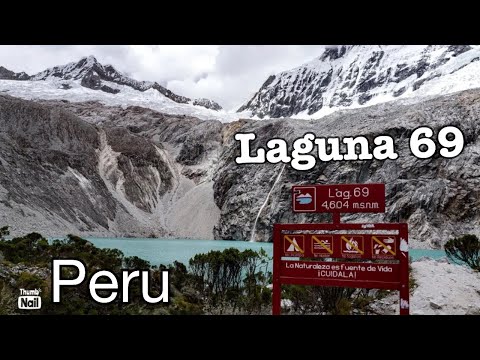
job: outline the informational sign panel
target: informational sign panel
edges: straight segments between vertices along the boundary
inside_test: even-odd
[[[343,184],[341,185],[304,185],[292,187],[292,204],[293,212],[300,213],[312,212],[315,213],[380,213],[385,212],[385,184]]]
[[[398,231],[391,231],[387,234],[373,230],[369,230],[359,235],[357,230],[355,234],[338,232],[329,234],[313,234],[307,231],[287,232],[283,233],[283,248],[282,257],[330,258],[347,259],[378,259],[391,260],[397,258],[398,246],[399,240]]]
[[[356,288],[371,288],[399,290],[400,294],[400,314],[409,314],[408,240],[408,225],[403,223],[371,223],[367,224],[351,223],[334,223],[330,224],[274,224],[273,302],[273,314],[280,314],[281,284],[290,284],[351,287]]]

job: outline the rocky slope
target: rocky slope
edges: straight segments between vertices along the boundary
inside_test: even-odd
[[[16,73],[7,69],[2,66],[0,66],[0,79],[3,80],[27,80],[31,77],[30,76],[24,72]]]
[[[13,234],[36,231],[51,235],[69,233],[106,235],[163,236],[270,241],[272,225],[276,222],[295,222],[330,221],[329,215],[291,214],[290,185],[314,183],[385,182],[387,191],[387,213],[344,215],[344,221],[407,221],[410,225],[410,236],[414,247],[437,247],[451,236],[466,233],[480,234],[479,223],[480,155],[479,140],[480,90],[471,90],[437,98],[414,105],[404,105],[393,102],[361,109],[338,112],[319,120],[278,119],[261,121],[243,120],[226,124],[218,121],[203,121],[194,117],[169,115],[140,107],[105,106],[98,102],[74,102],[53,100],[32,102],[0,95],[0,224],[12,225]],[[319,136],[350,136],[365,135],[370,139],[381,134],[388,134],[395,138],[398,160],[318,163],[312,170],[304,172],[294,170],[289,165],[236,165],[235,158],[239,153],[239,143],[233,139],[236,132],[256,132],[254,147],[264,146],[269,138],[280,137],[290,142],[309,131]],[[447,124],[462,128],[466,141],[464,152],[453,160],[436,157],[422,161],[410,155],[408,140],[413,130],[421,125],[429,125],[436,131]]]
[[[478,87],[480,83],[480,62],[480,47],[464,45],[406,46],[357,45],[332,47],[326,48],[322,55],[310,62],[291,70],[270,76],[254,96],[239,109],[239,111],[250,111],[259,118],[279,118],[283,117],[318,118],[339,109],[360,107],[401,98],[408,98],[412,101],[422,101],[423,97],[431,95],[441,95],[452,92]]]
[[[216,238],[253,239],[260,241],[271,241],[272,224],[277,223],[330,221],[330,215],[292,214],[290,189],[293,184],[382,182],[386,184],[387,200],[385,214],[360,214],[343,216],[344,221],[408,222],[410,226],[410,236],[414,247],[437,247],[447,240],[449,236],[470,233],[480,234],[480,176],[480,90],[471,90],[462,93],[441,97],[414,105],[400,105],[393,102],[356,110],[339,112],[321,119],[308,121],[288,119],[249,121],[239,128],[239,132],[254,132],[257,136],[253,148],[264,146],[269,139],[279,137],[287,140],[291,147],[292,141],[310,131],[319,137],[364,135],[371,140],[382,133],[394,137],[399,156],[397,160],[367,161],[318,162],[314,169],[302,172],[294,170],[287,164],[265,164],[237,165],[234,160],[239,154],[239,144],[230,137],[221,157],[214,179],[215,201],[221,211],[221,219],[215,230]],[[422,125],[429,125],[437,133],[440,128],[447,125],[457,126],[463,131],[466,143],[464,151],[455,159],[447,159],[437,156],[424,160],[413,157],[409,149],[409,138],[414,129]]]
[[[35,230],[51,235],[61,235],[69,232],[118,236],[128,235],[143,236],[193,235],[181,229],[183,218],[175,214],[185,209],[176,209],[176,203],[202,179],[206,178],[205,173],[195,170],[192,166],[182,174],[178,164],[187,163],[191,165],[201,163],[211,149],[209,143],[214,144],[219,135],[208,135],[203,147],[193,155],[183,149],[184,140],[189,138],[189,131],[200,131],[204,122],[194,119],[170,117],[155,113],[159,117],[146,120],[173,143],[171,153],[161,143],[142,136],[142,121],[136,119],[149,114],[135,108],[125,111],[120,108],[111,109],[97,104],[84,104],[85,108],[105,116],[111,120],[102,126],[91,120],[90,124],[58,104],[52,103],[36,103],[0,95],[0,223],[11,225],[13,235]],[[200,190],[208,211],[208,217],[196,234],[211,238],[213,225],[218,219],[214,209],[208,207],[213,203],[213,190],[206,182]],[[115,111],[120,113],[123,124],[130,119],[138,128],[115,126]],[[208,131],[215,132],[215,125],[219,128],[220,122],[208,122]],[[173,129],[177,130],[174,135],[168,135]],[[204,210],[201,205],[197,210]]]

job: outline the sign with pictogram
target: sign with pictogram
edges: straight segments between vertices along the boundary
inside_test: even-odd
[[[408,225],[404,223],[341,223],[341,213],[377,212],[385,212],[385,184],[344,184],[342,185],[304,185],[292,187],[292,208],[294,213],[332,213],[332,223],[274,224],[273,231],[273,268],[272,313],[277,316],[281,310],[281,284],[289,284],[399,290],[400,315],[409,315]]]
[[[282,256],[289,257],[305,257],[305,235],[285,234],[283,235],[284,243],[284,255]]]
[[[334,253],[334,248],[333,235],[311,235],[311,252],[314,257],[331,257]]]
[[[292,187],[292,208],[294,213],[314,212],[319,213],[380,213],[385,212],[385,184],[370,184],[351,184],[329,185],[304,185]]]
[[[400,300],[400,315],[409,314],[408,238],[408,225],[403,223],[370,223],[366,224],[354,223],[349,224],[341,223],[322,224],[314,223],[305,224],[274,224],[273,237],[274,246],[273,257],[273,276],[272,309],[273,314],[280,314],[281,292],[281,284],[290,284],[345,287],[358,288],[371,288],[399,290]],[[349,261],[345,259],[360,259],[356,261]],[[301,257],[301,259],[292,259],[296,257]]]
[[[392,235],[371,235],[372,257],[374,259],[395,259],[397,250],[397,237]]]
[[[293,212],[316,212],[316,206],[317,202],[316,197],[316,188],[313,186],[304,186],[298,187],[293,191]]]
[[[341,256],[344,258],[361,258],[365,253],[364,240],[364,236],[360,235],[349,235],[339,235],[340,240],[341,252]]]

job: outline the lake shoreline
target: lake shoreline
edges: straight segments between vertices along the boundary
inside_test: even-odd
[[[102,248],[115,248],[121,250],[127,256],[137,256],[149,261],[154,265],[162,264],[167,265],[177,261],[187,264],[190,259],[197,254],[206,253],[213,250],[222,251],[227,248],[233,247],[242,250],[250,249],[257,251],[264,249],[267,253],[269,257],[273,257],[273,243],[240,241],[238,240],[211,240],[189,239],[175,239],[169,238],[165,239],[149,238],[107,238],[85,237],[85,239],[91,242],[96,246]],[[413,261],[425,257],[435,259],[439,259],[446,256],[444,250],[422,249],[410,249],[410,256]]]

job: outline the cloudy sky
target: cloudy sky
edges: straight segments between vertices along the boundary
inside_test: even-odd
[[[79,60],[83,56],[93,55],[103,64],[111,64],[119,70],[128,74],[134,79],[156,81],[178,94],[194,98],[205,97],[217,101],[226,109],[237,108],[255,93],[269,75],[298,66],[320,55],[324,46],[293,46],[249,46],[187,45],[125,46],[59,46],[0,46],[0,65],[16,72],[22,71],[33,74],[53,66]]]

